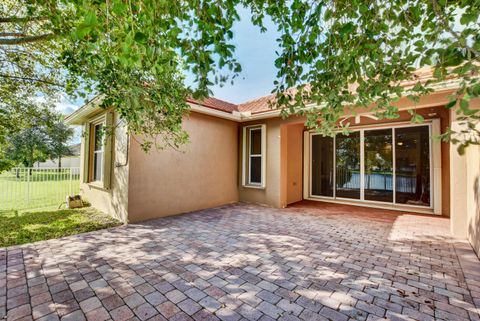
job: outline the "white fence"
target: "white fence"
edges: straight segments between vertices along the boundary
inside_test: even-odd
[[[31,209],[58,206],[65,201],[67,195],[71,195],[78,194],[80,185],[79,183],[80,171],[78,167],[71,168],[51,169],[39,168],[14,168],[0,174],[0,210],[11,209]]]

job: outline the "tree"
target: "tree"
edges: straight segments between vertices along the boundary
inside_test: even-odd
[[[53,120],[47,127],[46,131],[48,138],[47,145],[49,158],[53,160],[56,159],[58,160],[58,168],[61,169],[61,161],[62,157],[72,155],[72,152],[68,143],[73,136],[74,132],[73,128],[69,127],[63,120],[63,117],[58,115],[54,115]]]
[[[26,149],[22,142],[31,143],[28,139],[29,136],[37,137],[41,133],[42,136],[38,140],[45,138],[44,130],[37,126],[44,123],[45,118],[50,114],[50,109],[48,103],[42,103],[36,102],[29,96],[18,95],[16,99],[8,103],[0,100],[0,173],[11,168],[19,163],[24,163],[23,159],[20,155],[25,155]],[[36,126],[38,131],[26,131]],[[31,153],[33,154],[38,155],[38,153]]]
[[[17,165],[22,165],[26,167],[33,167],[34,163],[40,161],[44,161],[48,158],[54,159],[58,159],[60,168],[61,164],[61,157],[70,155],[71,151],[67,145],[68,141],[72,138],[74,131],[64,123],[63,117],[64,116],[54,111],[50,101],[40,102],[27,97],[12,105],[5,105],[0,114],[0,132],[5,133],[5,136],[0,135],[0,157],[0,172]]]
[[[282,108],[284,115],[294,113],[308,116],[307,126],[329,136],[339,127],[348,132],[348,122],[338,123],[344,112],[355,113],[356,106],[365,107],[384,118],[395,118],[399,114],[392,102],[405,94],[414,101],[430,92],[433,84],[455,76],[460,80],[459,88],[446,108],[458,107],[459,117],[477,134],[472,126],[478,121],[478,111],[470,109],[469,101],[480,96],[480,86],[478,82],[480,41],[479,2],[475,0],[401,0],[388,2],[377,0],[332,1],[282,0],[277,1],[257,0],[194,0],[174,1],[152,0],[127,1],[119,0],[97,1],[50,0],[24,1],[5,0],[0,6],[0,99],[8,99],[8,92],[54,92],[60,90],[83,95],[94,92],[103,95],[102,107],[114,107],[126,121],[131,132],[143,134],[145,150],[151,147],[159,134],[163,139],[161,146],[182,144],[187,138],[181,127],[182,116],[189,110],[184,98],[192,94],[195,98],[208,96],[210,85],[233,80],[242,70],[234,55],[232,25],[240,18],[236,11],[241,4],[251,10],[253,23],[264,29],[263,19],[270,17],[281,33],[278,42],[281,49],[275,63],[279,73],[273,87],[278,101],[271,107]],[[415,69],[425,66],[433,67],[433,79],[424,83],[415,77]],[[196,77],[196,88],[185,88],[182,72],[189,69]],[[407,93],[400,83],[406,80],[414,81],[413,87]],[[444,139],[461,140],[449,130],[444,135]],[[421,116],[412,112],[412,121],[422,121]],[[465,144],[478,142],[467,134]]]
[[[29,128],[26,128],[15,134],[9,139],[9,145],[6,151],[7,158],[16,164],[21,164],[26,167],[30,168],[33,167],[34,163],[40,161],[45,161],[48,157],[47,135],[42,127],[38,126],[34,126]]]
[[[357,108],[366,108],[381,118],[398,118],[398,109],[392,104],[406,94],[415,104],[422,95],[432,92],[432,86],[442,81],[454,78],[459,79],[459,87],[445,108],[451,109],[458,105],[457,116],[471,129],[458,136],[448,130],[442,137],[457,142],[461,139],[465,145],[479,142],[479,132],[474,127],[479,119],[479,111],[470,109],[469,101],[480,96],[479,70],[480,48],[480,1],[421,0],[417,1],[400,0],[396,1],[311,1],[294,0],[283,2],[279,11],[279,3],[266,2],[263,6],[254,7],[254,22],[260,25],[265,14],[269,14],[277,25],[282,34],[278,41],[281,48],[280,54],[275,63],[279,71],[275,90],[278,94],[277,106],[284,107],[284,114],[299,113],[307,116],[307,126],[327,135],[333,135],[333,130],[338,127],[348,130],[349,122],[338,123],[345,112],[355,114]],[[423,82],[415,73],[417,68],[430,67],[432,79]],[[422,122],[423,118],[411,110],[413,122]],[[411,81],[413,86],[407,90],[401,85],[405,81]],[[247,1],[254,6],[257,1]]]

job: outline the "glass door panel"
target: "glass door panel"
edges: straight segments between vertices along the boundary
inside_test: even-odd
[[[396,156],[396,203],[424,206],[430,206],[430,167],[429,126],[417,126],[413,127],[395,128]]]
[[[336,135],[336,149],[335,153],[336,161],[336,197],[356,199],[360,199],[360,189],[361,185],[360,178],[360,132],[351,132],[348,136],[342,134]]]
[[[386,202],[393,202],[393,167],[392,134],[392,128],[387,129],[375,130],[364,130],[364,162],[365,166],[364,175],[364,199],[366,200]]]
[[[312,184],[312,195],[333,197],[334,172],[333,171],[333,150],[334,140],[330,137],[324,137],[320,135],[312,135],[312,162],[311,166]]]

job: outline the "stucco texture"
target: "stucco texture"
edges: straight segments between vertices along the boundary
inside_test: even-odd
[[[285,146],[287,137],[285,133],[289,132],[287,129],[282,127],[300,123],[305,121],[304,118],[291,116],[287,119],[276,118],[244,123],[239,129],[238,138],[238,145],[239,157],[238,161],[241,166],[238,167],[238,182],[242,182],[242,167],[245,160],[242,154],[243,146],[242,127],[258,124],[266,124],[266,176],[264,188],[257,188],[245,186],[239,183],[239,199],[244,202],[270,206],[279,208],[285,206],[287,201],[286,189],[287,183],[286,168],[282,169],[288,163],[280,161],[282,157],[286,157],[287,150]],[[291,197],[296,193],[290,189]],[[290,150],[293,154],[297,149],[294,148]],[[295,144],[295,139],[291,141]],[[282,153],[282,143],[284,148]],[[302,144],[301,140],[297,143]],[[282,130],[284,134],[282,137]]]
[[[470,242],[476,253],[480,256],[480,146],[476,145],[471,145],[467,147],[463,156],[457,152],[457,146],[452,144],[450,151],[450,163],[451,185],[450,193],[451,197],[451,232],[456,236],[462,238],[467,238]],[[453,130],[457,131],[466,129],[460,120],[456,120],[456,109],[451,110],[451,117],[452,121],[451,125]],[[480,109],[480,99],[473,100],[470,106],[476,109]],[[480,130],[480,124],[477,124],[477,130]]]
[[[131,139],[130,150],[129,195],[128,210],[130,223],[197,210],[235,202],[239,201],[236,175],[238,166],[237,133],[238,125],[234,122],[192,112],[189,116],[184,119],[183,126],[189,135],[189,142],[178,150],[171,148],[160,150],[154,149],[148,153],[144,152],[138,142],[141,138]]]

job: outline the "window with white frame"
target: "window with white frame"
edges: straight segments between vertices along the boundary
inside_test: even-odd
[[[90,182],[103,182],[104,152],[104,121],[99,121],[101,122],[92,123],[91,128],[92,139],[91,143],[90,156],[90,162],[91,166],[90,175]]]
[[[254,187],[265,187],[265,141],[266,143],[265,134],[265,125],[256,125],[254,126],[249,126],[244,128],[244,162],[244,185]]]

